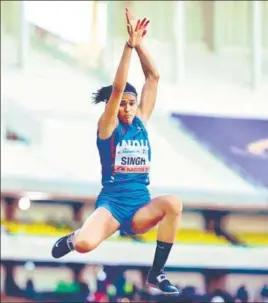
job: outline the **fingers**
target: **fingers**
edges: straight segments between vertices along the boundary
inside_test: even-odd
[[[125,12],[127,24],[130,24],[130,20],[129,15],[127,7]]]
[[[125,12],[127,27],[127,31],[129,35],[133,34],[133,28],[131,24],[129,16],[128,9],[126,8]]]
[[[147,29],[146,29],[150,22],[150,20],[148,20],[145,16],[142,20],[140,19],[139,19],[136,21],[134,16],[129,8],[126,8],[125,11],[127,26],[127,30],[129,35],[133,35],[135,31],[136,32],[139,32],[139,34],[142,38],[143,37],[146,35],[147,31]]]
[[[129,19],[135,19],[135,18],[131,10],[132,9],[126,8],[126,10],[128,13]]]
[[[140,29],[140,25],[141,23],[139,18],[136,24],[135,31],[141,30]]]
[[[127,24],[127,30],[129,35],[131,35],[133,33],[133,29],[131,25],[129,24]]]
[[[144,32],[150,22],[151,21],[146,18],[142,18],[144,19],[140,22],[138,30],[142,31],[144,33],[141,35],[145,35]],[[147,33],[147,30],[146,31]]]
[[[151,20],[147,20],[144,25],[144,29],[145,28],[149,25],[150,21]]]
[[[128,8],[126,8],[125,11],[127,24],[133,24],[135,20],[135,18],[132,13],[130,9]],[[150,22],[150,20],[148,20],[145,16],[140,23],[138,28],[137,26],[136,28],[136,30],[139,30],[143,28],[146,28]],[[137,23],[135,24],[137,25]]]
[[[145,25],[147,18],[146,20],[145,16],[141,22],[140,26],[143,27]]]
[[[142,34],[142,38],[143,37],[146,35],[147,31],[148,30],[144,30]]]

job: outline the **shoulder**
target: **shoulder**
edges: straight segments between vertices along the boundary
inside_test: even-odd
[[[148,120],[150,119],[145,119],[142,115],[140,110],[139,109],[135,117],[144,125],[145,128],[148,123]]]
[[[140,116],[138,115],[137,114],[134,118],[133,122],[135,123],[133,124],[144,124]]]
[[[101,129],[103,129],[103,126],[105,123],[102,118],[102,116],[100,116],[100,117],[97,124],[97,141],[100,142],[107,142],[111,140],[119,131],[121,126],[121,123],[119,119],[117,119],[117,121],[116,126],[115,126],[111,129],[110,129],[108,134],[103,138],[100,134]]]
[[[104,113],[102,113],[99,118],[97,123],[98,129],[100,125],[100,124],[104,122],[105,122],[105,118]],[[116,122],[117,127],[120,123],[121,125],[120,118],[119,120],[117,116],[116,121]]]
[[[113,124],[109,124],[111,123],[107,122],[105,116],[102,114],[99,118],[97,124],[97,130],[100,131],[100,129],[112,129],[114,130],[119,127],[120,123],[120,121],[117,117],[115,123]]]
[[[138,126],[143,127],[147,132],[146,124],[141,118],[139,115],[136,115],[134,119],[134,123]]]

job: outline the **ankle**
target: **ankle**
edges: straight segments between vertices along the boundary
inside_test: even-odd
[[[70,236],[72,244],[75,250],[75,248],[77,236],[80,230],[81,229],[78,229],[74,231]]]
[[[164,273],[164,270],[162,269],[157,269],[153,267],[151,267],[149,271],[149,275],[154,276],[152,277],[157,277],[159,275]]]
[[[66,242],[68,247],[70,250],[71,251],[75,250],[75,240],[76,236],[80,229],[79,229],[75,231],[68,236],[70,237],[68,237]]]

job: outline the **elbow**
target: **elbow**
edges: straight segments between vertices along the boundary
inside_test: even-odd
[[[154,79],[157,83],[160,79],[160,76],[158,72],[156,72],[154,76]]]
[[[155,82],[159,82],[160,78],[160,76],[158,72],[153,72],[155,73],[149,74],[147,75],[146,78],[147,81]]]

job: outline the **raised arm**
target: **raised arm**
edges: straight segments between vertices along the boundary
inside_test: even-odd
[[[117,125],[118,121],[117,117],[120,104],[124,90],[126,85],[129,68],[132,51],[133,48],[129,41],[128,43],[125,44],[122,56],[114,79],[112,92],[108,102],[105,107],[104,112],[100,118],[98,125],[99,138],[106,139],[110,137]]]
[[[113,82],[113,87],[111,95],[106,105],[104,112],[100,118],[98,125],[99,138],[106,139],[110,137],[119,122],[117,117],[120,104],[123,94],[126,85],[130,62],[131,56],[133,50],[140,42],[142,38],[142,34],[145,30],[146,18],[141,23],[139,19],[137,22],[129,22],[127,13],[126,9],[126,15],[128,30],[129,37],[124,47],[123,53]]]
[[[144,123],[146,123],[150,117],[155,105],[157,93],[159,78],[159,74],[155,65],[148,51],[142,43],[136,47],[137,54],[138,54],[145,77],[145,83],[142,90],[140,103],[139,108],[139,114]]]
[[[144,45],[141,41],[135,48],[139,57],[141,64],[145,77],[145,83],[142,90],[140,103],[139,107],[138,114],[145,124],[147,122],[154,108],[156,100],[158,86],[159,78],[159,74],[155,65],[148,51]],[[129,9],[126,13],[128,18],[131,22],[135,22],[136,19],[133,14]],[[146,28],[149,22],[150,21],[146,21],[145,29],[142,35],[145,36],[147,32]]]

